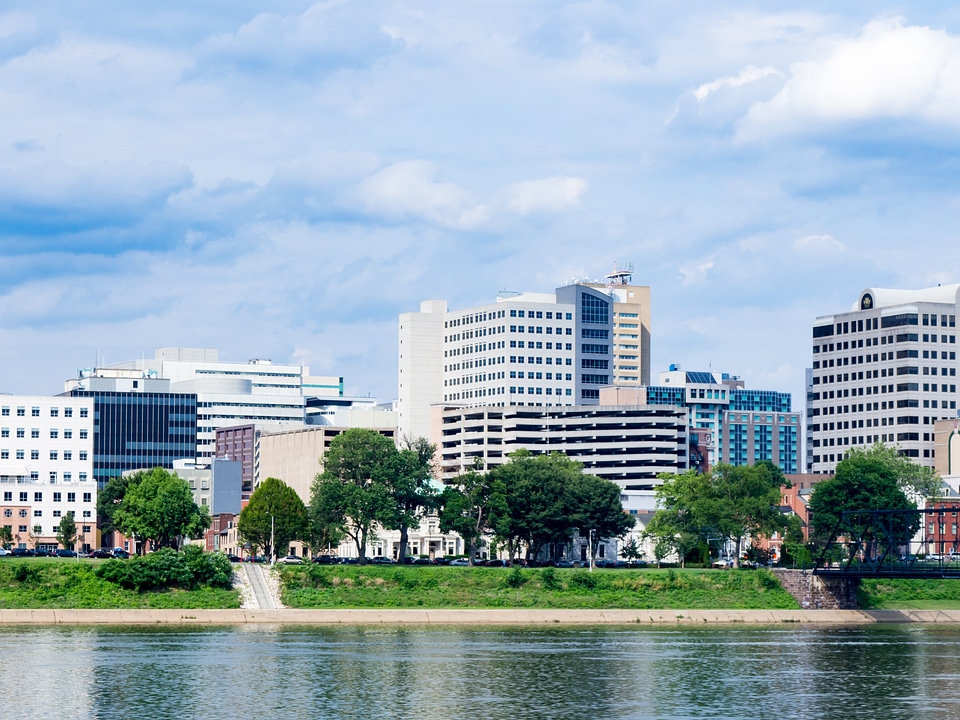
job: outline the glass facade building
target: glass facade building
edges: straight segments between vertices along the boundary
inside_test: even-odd
[[[119,476],[126,470],[155,467],[173,468],[174,460],[196,458],[197,398],[196,394],[83,390],[72,390],[70,396],[92,398],[94,405],[94,424],[93,475],[101,488],[113,477]]]

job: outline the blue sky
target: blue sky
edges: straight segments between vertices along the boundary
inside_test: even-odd
[[[654,372],[670,364],[740,373],[751,387],[791,391],[800,407],[813,318],[848,308],[864,286],[917,288],[960,280],[960,9],[945,4],[638,2],[360,2],[47,2],[9,1],[0,12],[0,392],[54,394],[80,368],[150,355],[157,346],[217,347],[223,358],[304,362],[316,374],[343,375],[348,393],[396,397],[396,317],[428,298],[446,298],[453,309],[488,302],[502,289],[548,291],[573,277],[600,278],[618,261],[635,264],[634,282],[652,287]]]

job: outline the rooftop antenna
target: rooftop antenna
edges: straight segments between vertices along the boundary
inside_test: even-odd
[[[634,271],[634,267],[633,263],[625,263],[621,266],[619,263],[615,261],[613,271],[605,276],[608,281],[608,285],[613,286],[622,286],[629,285],[632,281],[632,276]]]

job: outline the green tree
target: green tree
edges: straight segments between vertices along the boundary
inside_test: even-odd
[[[401,562],[406,555],[410,526],[416,526],[425,515],[437,507],[437,494],[430,484],[433,460],[436,449],[426,438],[421,437],[413,441],[407,441],[405,448],[396,455],[394,471],[388,475],[388,485],[393,504],[393,517],[386,520],[385,526],[400,531],[398,557]]]
[[[472,566],[476,558],[478,542],[483,535],[493,530],[491,521],[506,503],[504,489],[500,481],[489,473],[482,473],[476,468],[459,476],[454,483],[444,488],[440,498],[440,508],[439,515],[441,531],[445,533],[456,532],[464,539],[468,549],[468,562]]]
[[[62,516],[57,531],[56,535],[58,543],[65,549],[72,549],[77,536],[77,526],[74,517],[73,511],[69,511]]]
[[[909,497],[916,499],[923,499],[936,496],[941,492],[942,481],[934,469],[916,464],[909,458],[900,454],[896,447],[886,445],[882,443],[876,443],[869,447],[853,447],[847,453],[844,459],[857,460],[875,460],[883,465],[896,476],[898,487]]]
[[[103,534],[111,533],[115,529],[114,517],[131,483],[133,476],[116,476],[111,478],[104,488],[97,495],[97,513],[100,529]]]
[[[762,461],[751,466],[716,465],[710,473],[701,474],[691,471],[675,476],[666,476],[664,483],[656,490],[659,508],[647,530],[654,536],[675,546],[689,536],[694,545],[709,532],[736,544],[735,564],[739,565],[742,542],[746,536],[769,535],[788,526],[786,516],[780,512],[781,486],[784,482],[783,473],[769,461]]]
[[[861,534],[863,518],[850,520],[840,525],[843,511],[876,510],[913,510],[917,507],[904,490],[904,468],[901,456],[888,454],[885,450],[852,452],[838,464],[833,478],[819,482],[815,487],[809,503],[813,541],[822,546],[835,530],[842,536],[856,536]],[[882,548],[889,551],[908,543],[920,526],[920,514],[906,514],[892,517],[893,546]],[[883,534],[868,529],[864,536],[867,541],[883,541]]]
[[[7,548],[13,543],[13,535],[11,526],[0,526],[0,546]]]
[[[255,549],[265,549],[268,555],[275,559],[283,548],[284,554],[292,541],[305,539],[308,531],[308,517],[306,507],[294,489],[278,478],[267,478],[254,490],[246,507],[242,509],[238,521],[238,532],[243,540],[250,543]],[[271,531],[275,545],[271,547]]]
[[[333,439],[324,457],[324,471],[317,476],[311,491],[311,514],[315,523],[341,531],[351,538],[356,545],[360,564],[366,564],[366,546],[376,525],[390,525],[396,517],[396,504],[391,490],[392,482],[398,467],[398,451],[392,440],[373,430],[358,428],[352,428]]]
[[[621,491],[618,485],[610,481],[577,472],[568,479],[566,490],[568,509],[568,524],[586,531],[594,530],[596,538],[603,539],[621,538],[635,525],[633,518],[624,512],[620,498]],[[599,544],[595,543],[592,549],[595,555]]]
[[[626,560],[631,561],[637,561],[643,559],[643,552],[641,546],[635,538],[631,537],[628,541],[621,546],[619,551],[619,555]]]
[[[153,548],[170,547],[178,550],[183,536],[198,537],[210,526],[211,519],[205,507],[198,506],[194,501],[189,485],[175,474],[158,467],[151,470],[134,473],[122,500],[114,513],[113,524],[115,528],[126,535],[150,542]]]

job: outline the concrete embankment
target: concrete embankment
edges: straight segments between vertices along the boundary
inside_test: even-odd
[[[0,609],[0,625],[226,625],[249,624],[280,625],[477,625],[497,626],[522,625],[528,626],[561,625],[769,625],[773,624],[858,625],[877,623],[960,623],[960,611],[910,610],[867,611],[861,610],[636,610],[430,609],[250,610],[98,610]]]

